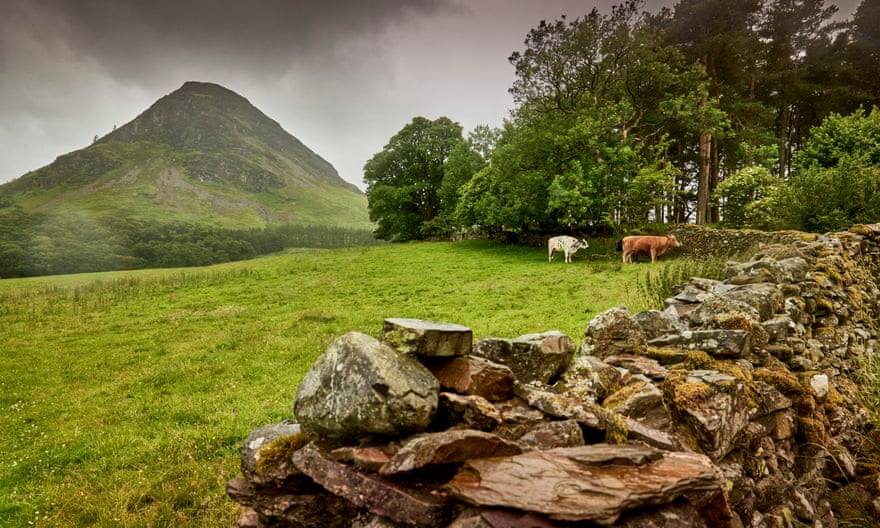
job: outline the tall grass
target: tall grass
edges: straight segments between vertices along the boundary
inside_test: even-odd
[[[637,304],[647,309],[661,307],[665,299],[671,297],[675,287],[686,282],[691,278],[698,277],[719,280],[722,276],[726,259],[709,259],[699,260],[683,258],[677,260],[669,261],[666,265],[651,267],[640,277],[636,281],[636,298],[639,300]]]
[[[378,337],[385,317],[412,317],[460,323],[472,327],[475,337],[509,337],[557,328],[578,341],[592,316],[618,304],[637,311],[649,307],[630,288],[648,270],[663,275],[676,261],[622,266],[618,261],[579,252],[572,264],[548,263],[545,251],[470,240],[457,243],[408,244],[333,250],[291,251],[281,255],[203,268],[151,270],[0,280],[0,527],[156,526],[213,527],[233,525],[239,510],[224,494],[224,483],[238,473],[239,447],[253,428],[291,417],[296,386],[330,341],[347,331],[361,331]]]

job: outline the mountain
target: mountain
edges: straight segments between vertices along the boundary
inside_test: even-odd
[[[52,163],[0,186],[0,208],[14,204],[29,212],[95,218],[132,219],[163,223],[186,222],[235,229],[284,224],[318,224],[370,229],[366,197],[357,187],[344,181],[331,165],[238,94],[217,84],[187,81],[182,87],[160,99],[132,121],[100,138],[88,147],[60,156]]]

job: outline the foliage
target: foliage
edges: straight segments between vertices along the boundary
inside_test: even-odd
[[[880,216],[880,166],[868,167],[861,165],[851,159],[847,159],[835,167],[824,169],[815,166],[799,170],[789,179],[783,204],[788,227],[804,231],[820,233],[844,229],[856,223],[875,223]]]
[[[247,259],[293,247],[331,248],[378,244],[369,231],[335,226],[281,225],[258,229],[236,230],[221,229],[198,224],[174,223],[163,224],[133,219],[103,219],[77,215],[28,214],[17,207],[0,213],[0,278],[77,273],[113,270],[198,266]]]
[[[705,260],[681,259],[668,261],[665,265],[648,269],[641,278],[637,277],[635,282],[636,288],[636,294],[646,309],[660,309],[663,305],[665,300],[673,295],[675,286],[683,284],[693,277],[699,277],[718,280],[722,278],[726,259],[721,258],[703,259]]]
[[[880,113],[876,109],[867,116],[861,109],[847,116],[832,114],[827,117],[821,126],[814,128],[812,135],[794,160],[795,169],[787,183],[784,209],[789,227],[812,232],[823,232],[845,228],[855,223],[874,223],[880,216],[880,130]]]
[[[552,230],[568,229],[603,230],[631,217],[626,204],[640,216],[647,215],[643,204],[634,204],[636,195],[644,196],[649,172],[666,180],[672,174],[662,158],[668,154],[669,136],[665,132],[673,124],[697,130],[722,126],[724,120],[712,101],[706,101],[703,71],[685,61],[682,55],[665,41],[663,34],[638,14],[639,3],[630,1],[614,8],[608,16],[595,9],[571,22],[564,17],[551,23],[543,21],[528,33],[525,50],[509,57],[518,77],[510,90],[518,106],[487,166],[462,188],[457,216],[463,225],[478,224],[496,228]],[[651,200],[650,210],[666,215],[661,204],[673,203],[679,196],[670,185],[662,185],[663,195]]]
[[[224,492],[225,482],[239,474],[240,446],[253,428],[290,418],[296,386],[332,339],[352,330],[378,337],[385,317],[415,317],[469,325],[476,338],[494,336],[511,337],[554,328],[577,337],[594,314],[628,302],[626,289],[642,268],[576,257],[572,264],[547,265],[545,250],[471,241],[459,243],[401,244],[331,250],[302,250],[249,261],[182,270],[152,270],[0,280],[0,425],[0,524],[7,526],[151,526],[206,527],[233,526],[240,511]]]
[[[717,187],[712,197],[721,204],[722,216],[722,226],[729,228],[771,229],[777,227],[776,214],[780,208],[779,199],[784,182],[771,174],[766,167],[751,166],[742,169],[728,176]]]
[[[418,240],[424,238],[423,226],[439,215],[454,210],[456,191],[461,182],[470,176],[469,170],[476,164],[467,147],[461,146],[463,139],[461,126],[445,117],[432,121],[422,117],[416,117],[392,138],[382,151],[374,155],[364,166],[364,180],[367,185],[368,208],[371,220],[377,223],[375,234],[377,238],[395,241]],[[453,152],[452,164],[447,171],[447,163]]]

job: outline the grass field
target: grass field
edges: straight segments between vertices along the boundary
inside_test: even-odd
[[[358,331],[378,336],[385,317],[413,317],[468,325],[476,337],[509,337],[554,329],[563,331],[579,342],[587,323],[597,313],[622,304],[637,312],[655,302],[639,292],[650,270],[654,281],[688,273],[677,260],[622,266],[613,250],[606,256],[580,252],[572,264],[563,264],[561,254],[550,265],[543,250],[474,241],[454,243],[420,243],[325,251],[292,251],[282,255],[204,268],[109,273],[0,280],[0,526],[231,527],[240,512],[224,493],[225,482],[238,474],[238,449],[249,432],[259,426],[291,417],[296,386],[330,341],[348,331]]]

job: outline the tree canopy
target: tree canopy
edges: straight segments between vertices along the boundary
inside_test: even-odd
[[[378,223],[377,236],[390,240],[418,239],[478,225],[489,229],[596,232],[626,229],[650,223],[690,222],[766,228],[785,227],[816,229],[864,218],[874,204],[870,191],[847,207],[824,212],[822,221],[779,209],[795,199],[806,208],[810,201],[804,189],[833,193],[847,178],[870,190],[877,164],[868,145],[876,140],[869,129],[876,111],[867,116],[862,109],[880,104],[876,14],[879,0],[863,0],[851,22],[835,20],[837,8],[820,0],[681,0],[655,14],[644,13],[642,0],[627,0],[604,13],[595,8],[580,17],[540,22],[526,34],[522,48],[508,57],[516,77],[509,90],[515,105],[501,129],[483,128],[463,141],[460,127],[447,118],[432,121],[417,117],[364,166],[372,219]],[[833,157],[850,146],[861,154]]]

